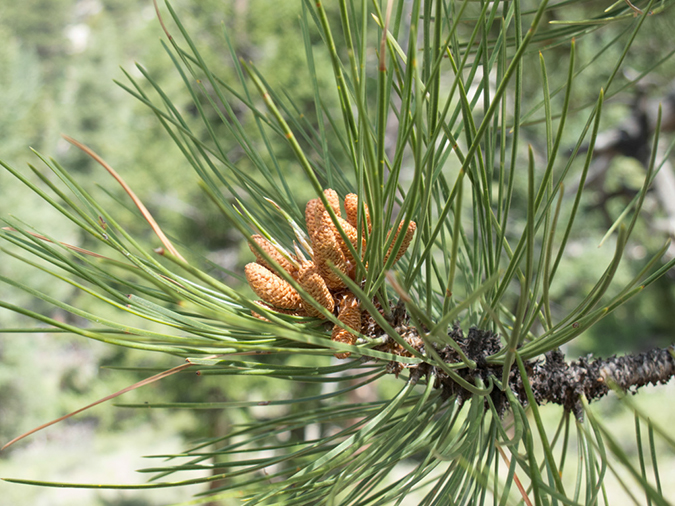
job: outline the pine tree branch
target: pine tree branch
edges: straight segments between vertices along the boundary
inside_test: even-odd
[[[613,388],[619,388],[625,391],[634,391],[649,384],[666,384],[675,374],[675,345],[664,349],[653,349],[643,353],[618,357],[592,359],[590,355],[570,363],[566,362],[563,352],[558,349],[547,353],[543,359],[526,362],[528,377],[537,404],[553,403],[561,405],[580,419],[583,415],[581,394],[590,402],[602,398]],[[461,328],[456,325],[449,334],[468,358],[476,363],[476,369],[458,369],[456,373],[473,385],[478,378],[486,385],[491,381],[491,377],[502,378],[501,366],[488,363],[487,358],[500,351],[502,346],[500,337],[492,332],[471,328],[466,338]],[[472,396],[440,369],[425,363],[409,367],[411,376],[421,378],[432,373],[437,379],[437,388],[441,388],[448,397],[455,395],[462,399]],[[399,309],[396,330],[416,349],[424,355],[424,342],[419,338],[417,330],[403,322],[407,319]],[[509,378],[509,386],[524,406],[527,402],[523,382],[518,368],[513,366]],[[448,346],[435,352],[449,365],[462,362],[457,351]],[[490,396],[502,415],[508,407],[508,402],[503,392],[496,387]],[[382,347],[389,352],[405,354],[404,350],[398,349],[394,343],[388,343]],[[399,375],[404,366],[398,363],[390,363],[389,372]]]
[[[654,349],[635,355],[630,354],[620,357],[599,358],[591,361],[589,356],[567,364],[564,359],[564,355],[559,349],[546,354],[546,360],[528,364],[528,377],[538,404],[549,402],[559,404],[572,411],[579,419],[582,414],[581,393],[590,401],[604,397],[614,386],[626,391],[634,391],[649,384],[655,385],[667,383],[675,374],[675,347],[671,346],[664,349]],[[522,379],[514,376],[512,387],[518,392],[519,398],[524,399]]]

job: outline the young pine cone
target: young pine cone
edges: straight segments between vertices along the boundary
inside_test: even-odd
[[[302,261],[295,255],[283,256],[273,244],[260,235],[253,235],[250,240],[251,249],[256,256],[256,263],[248,263],[245,268],[246,277],[252,289],[263,300],[260,305],[283,314],[325,318],[312,302],[317,303],[331,313],[335,310],[336,301],[339,301],[337,319],[347,327],[359,334],[362,326],[360,305],[358,300],[336,273],[340,272],[355,280],[356,263],[347,245],[321,199],[317,198],[308,202],[305,211],[306,224],[311,244],[312,261]],[[373,230],[368,205],[362,205],[362,221],[358,223],[359,200],[357,194],[347,194],[344,203],[346,219],[342,218],[338,194],[333,189],[327,189],[323,191],[327,202],[336,215],[338,224],[355,250],[365,254],[367,235]],[[395,253],[394,264],[405,253],[416,230],[416,223],[410,220],[399,248],[393,253],[394,244],[403,229],[403,221],[399,226],[385,257],[385,261]],[[331,341],[354,345],[357,339],[354,333],[336,324],[332,330]],[[281,268],[294,278],[313,300],[303,300],[298,291],[280,276]],[[278,267],[271,265],[252,246],[253,242],[277,263]],[[341,359],[349,357],[350,352],[337,352],[334,357]],[[361,245],[358,244],[358,226],[361,226]],[[262,315],[252,311],[253,316],[264,319]],[[390,230],[386,238],[389,239],[394,231]]]
[[[340,310],[338,316],[338,320],[360,333],[361,329],[361,312],[358,301],[352,293],[348,293],[342,301],[340,305]],[[353,345],[356,341],[357,337],[352,333],[336,324],[332,331],[331,340],[337,342]],[[344,359],[350,357],[350,352],[337,352],[334,356],[339,359]]]

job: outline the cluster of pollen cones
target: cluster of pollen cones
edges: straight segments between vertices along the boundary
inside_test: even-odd
[[[309,201],[306,206],[305,219],[311,246],[311,260],[307,260],[296,255],[282,254],[275,246],[260,235],[252,236],[249,244],[256,257],[256,262],[247,264],[245,270],[247,280],[252,289],[262,300],[259,304],[279,313],[324,318],[324,313],[317,309],[315,305],[320,305],[331,313],[337,312],[337,319],[347,327],[359,333],[362,327],[360,302],[335,272],[335,269],[356,282],[356,262],[321,200],[317,198]],[[363,206],[364,222],[369,230],[361,230],[362,247],[358,247],[357,217],[359,204],[357,195],[349,194],[344,198],[345,220],[342,216],[339,197],[333,189],[326,189],[323,194],[338,218],[338,223],[356,251],[365,252],[367,235],[371,232],[372,226],[367,206]],[[357,335],[338,325],[334,325],[331,338],[334,341],[354,345]],[[416,223],[411,221],[406,229],[402,244],[395,256],[394,263],[404,254],[410,243],[416,229]],[[284,270],[310,295],[314,302],[302,297],[292,285],[278,275],[279,267]],[[275,267],[265,260],[252,245],[253,241],[279,265]],[[402,222],[385,257],[385,261],[390,255],[402,226]],[[349,357],[350,352],[335,353],[335,357],[343,359]],[[254,312],[255,317],[263,318]]]

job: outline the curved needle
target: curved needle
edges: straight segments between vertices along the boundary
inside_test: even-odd
[[[92,158],[102,166],[115,178],[132,200],[164,246],[171,254],[187,263],[187,261],[178,252],[166,236],[145,206],[133,191],[115,170],[109,165],[98,155],[85,145],[67,135],[63,135],[64,139],[78,148]]]

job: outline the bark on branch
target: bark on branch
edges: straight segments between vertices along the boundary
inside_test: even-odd
[[[581,417],[582,409],[580,398],[582,394],[590,401],[604,397],[611,389],[612,383],[624,391],[635,391],[639,388],[650,384],[654,385],[667,383],[675,373],[674,350],[672,346],[665,349],[655,349],[635,355],[616,356],[592,360],[588,356],[567,364],[563,353],[559,350],[548,353],[545,360],[528,364],[528,377],[538,404],[549,402],[559,404],[574,413],[577,417]],[[521,376],[517,375],[512,382],[522,401],[524,395]]]
[[[675,346],[664,349],[654,349],[640,354],[594,359],[590,356],[568,363],[560,349],[547,353],[543,359],[526,362],[528,380],[538,404],[553,403],[561,405],[581,419],[583,413],[581,394],[590,402],[605,396],[615,386],[625,391],[632,391],[649,384],[666,384],[675,374]],[[465,355],[478,364],[475,369],[464,368],[455,371],[473,385],[478,377],[487,385],[491,377],[502,378],[502,367],[488,363],[487,358],[501,350],[501,340],[497,334],[472,328],[465,338],[461,328],[455,326],[449,336],[457,342]],[[437,388],[441,388],[448,396],[457,395],[461,398],[468,398],[471,394],[458,385],[441,370],[426,363],[409,368],[411,375],[422,377],[433,372],[437,380]],[[522,378],[516,365],[510,371],[509,386],[523,405],[528,404]],[[411,345],[423,353],[424,344],[415,330],[401,324],[397,329]],[[491,396],[501,415],[507,409],[508,403],[505,394],[495,387]],[[460,363],[458,353],[449,346],[435,351],[447,363]],[[389,371],[397,375],[403,368],[402,364],[391,362]],[[403,350],[392,345],[386,351],[405,354]]]

